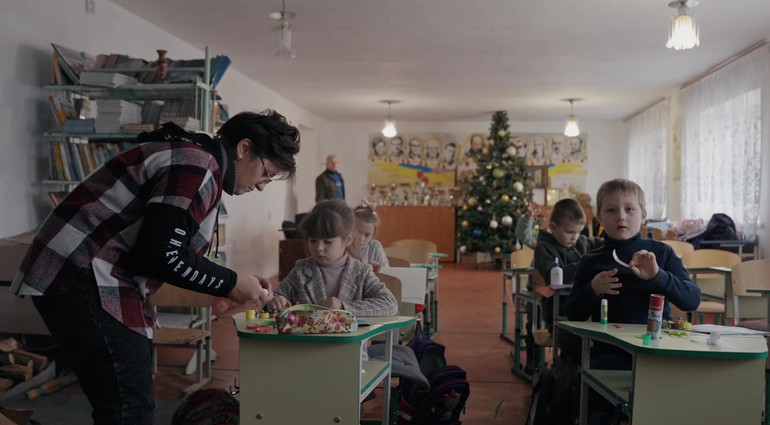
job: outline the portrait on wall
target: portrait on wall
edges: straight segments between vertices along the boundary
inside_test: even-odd
[[[462,134],[434,133],[402,133],[388,139],[378,133],[370,136],[369,141],[370,146],[369,151],[370,168],[368,175],[368,185],[382,185],[423,183],[427,186],[455,187],[456,182],[456,171],[460,163],[460,140],[470,137]]]
[[[530,166],[532,181],[532,187],[537,188],[545,189],[548,185],[548,166]]]

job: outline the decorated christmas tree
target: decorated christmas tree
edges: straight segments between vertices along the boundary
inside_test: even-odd
[[[483,147],[477,157],[476,173],[463,180],[463,199],[457,213],[457,245],[461,254],[480,252],[496,254],[513,252],[517,243],[515,232],[515,224],[520,215],[526,211],[532,197],[531,174],[525,164],[525,158],[516,155],[516,148],[511,146],[507,112],[499,110],[493,114],[487,146]]]

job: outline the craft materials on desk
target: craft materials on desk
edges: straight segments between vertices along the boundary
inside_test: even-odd
[[[608,300],[604,297],[601,301],[601,324],[607,324],[608,322]]]
[[[651,337],[651,339],[660,339],[660,335],[662,324],[663,309],[665,298],[664,296],[656,294],[651,294],[650,298],[648,314],[647,332]]]

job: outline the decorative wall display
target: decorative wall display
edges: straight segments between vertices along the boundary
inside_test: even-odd
[[[422,183],[427,186],[455,187],[457,175],[467,173],[473,174],[478,155],[484,148],[488,149],[485,136],[481,134],[445,133],[402,133],[389,139],[379,134],[371,135],[369,139],[369,158],[371,166],[368,175],[368,184],[377,186]]]

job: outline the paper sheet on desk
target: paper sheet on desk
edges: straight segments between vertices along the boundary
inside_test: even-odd
[[[425,304],[425,299],[427,274],[428,268],[392,267],[382,267],[379,272],[399,278],[402,283],[402,302],[418,304]]]
[[[770,333],[737,326],[727,326],[704,324],[699,324],[697,325],[692,325],[691,329],[687,331],[710,334],[713,331],[719,331],[721,335],[770,335]]]

